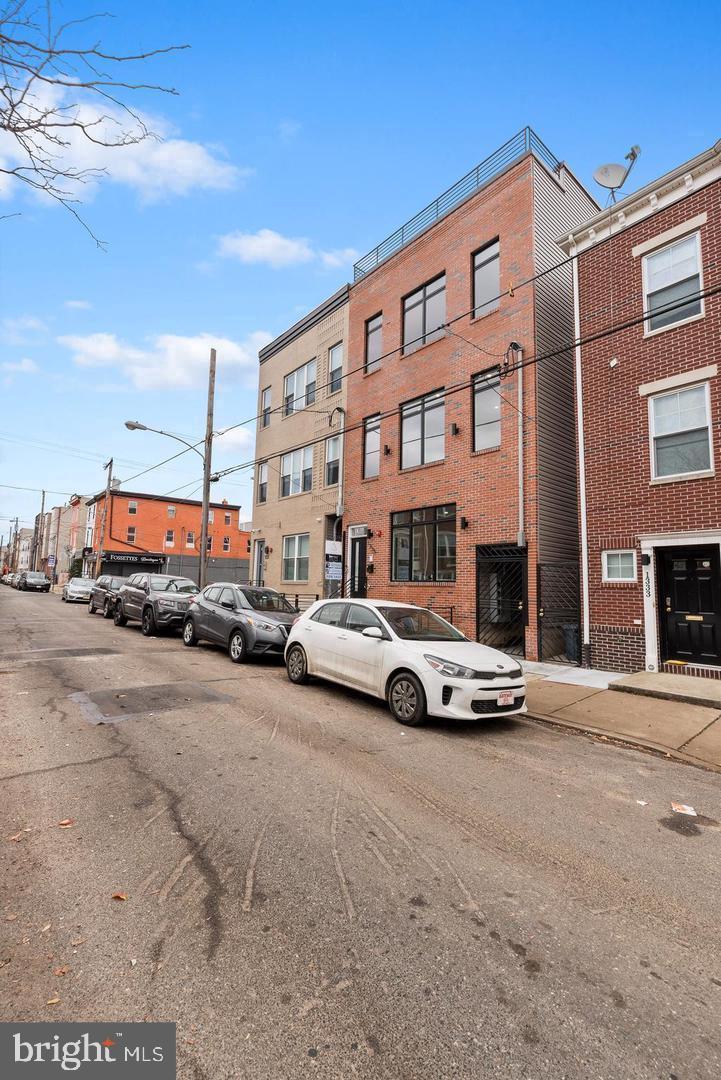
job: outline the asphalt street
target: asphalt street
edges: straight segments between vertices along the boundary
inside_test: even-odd
[[[185,1078],[388,1078],[408,1080],[491,1077],[716,1080],[721,1074],[721,950],[719,946],[721,776],[653,756],[517,719],[403,729],[380,703],[326,684],[292,687],[277,660],[237,666],[214,647],[185,648],[176,635],[144,639],[135,625],[123,629],[53,595],[31,595],[0,588],[0,852],[0,1018],[6,1020],[172,1020],[178,1023],[178,1076]],[[697,819],[672,813],[671,800],[695,806]]]

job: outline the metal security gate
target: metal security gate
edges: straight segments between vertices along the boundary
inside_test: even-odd
[[[579,568],[576,562],[565,561],[539,564],[538,569],[538,617],[539,655],[541,660],[577,664],[581,663],[580,646],[580,615]]]
[[[526,581],[527,555],[525,549],[510,545],[481,545],[476,548],[477,639],[480,643],[523,657],[525,650],[525,627],[527,622]]]

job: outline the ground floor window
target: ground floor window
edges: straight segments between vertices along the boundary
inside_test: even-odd
[[[636,554],[634,550],[620,550],[618,551],[602,551],[602,581],[607,582],[636,582]]]
[[[439,506],[399,512],[391,514],[392,581],[456,581],[456,507],[454,503]]]
[[[283,580],[295,582],[307,582],[309,571],[309,534],[298,534],[283,537]]]

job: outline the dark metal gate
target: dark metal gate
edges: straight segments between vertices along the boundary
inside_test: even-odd
[[[565,561],[538,564],[538,619],[539,655],[541,660],[580,664],[580,614],[579,567],[576,562]]]
[[[525,649],[525,628],[527,621],[527,555],[525,549],[510,545],[479,545],[476,549],[477,640],[481,643],[523,657]]]

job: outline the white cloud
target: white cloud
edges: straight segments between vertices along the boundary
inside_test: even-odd
[[[38,372],[39,368],[35,361],[29,358],[23,358],[17,362],[7,361],[0,364],[0,369],[5,372],[11,373],[28,374],[34,374]]]
[[[288,119],[283,119],[278,126],[278,133],[282,142],[287,143],[292,142],[299,133],[302,127],[301,123]]]
[[[69,309],[88,310],[92,308],[92,304],[86,300],[68,300],[64,302],[64,307]]]
[[[216,253],[222,257],[233,258],[245,264],[263,264],[275,269],[285,268],[291,266],[317,262],[328,268],[336,268],[352,263],[359,255],[352,247],[327,251],[314,248],[306,238],[296,237],[286,237],[273,230],[265,228],[254,233],[230,232],[220,237]]]
[[[45,323],[37,317],[24,315],[26,316],[8,317],[3,319],[0,325],[0,340],[6,345],[22,345],[36,340],[48,330]]]
[[[217,436],[214,441],[214,449],[223,453],[230,453],[247,452],[251,455],[254,448],[255,439],[254,430],[250,427],[235,427]]]
[[[272,335],[259,331],[249,335],[241,342],[205,333],[192,336],[165,334],[150,339],[147,347],[139,348],[122,341],[112,333],[98,333],[87,335],[69,335],[58,338],[59,343],[72,351],[72,359],[77,366],[89,368],[113,367],[125,375],[134,386],[140,389],[203,387],[207,381],[209,355],[211,346],[217,350],[219,372],[230,378],[243,378],[251,384],[255,381],[258,350],[271,340]]]

